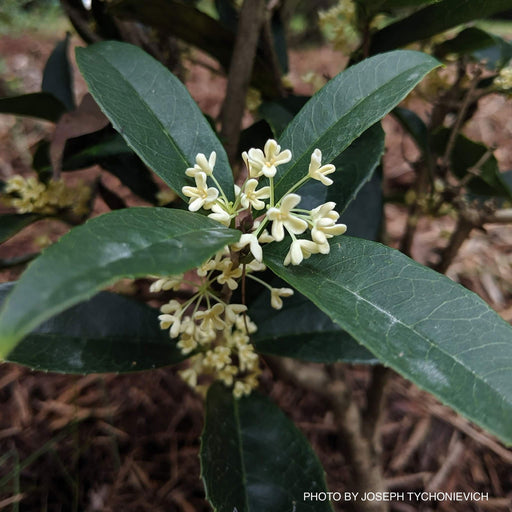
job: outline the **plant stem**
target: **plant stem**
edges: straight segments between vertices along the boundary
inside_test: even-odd
[[[245,0],[241,8],[236,37],[228,75],[228,80],[225,99],[222,108],[221,117],[222,129],[221,134],[224,141],[229,160],[233,163],[236,159],[240,135],[241,123],[245,107],[245,102],[251,77],[258,40],[265,13],[265,0]]]
[[[442,252],[440,261],[438,265],[433,268],[441,273],[445,273],[453,261],[463,243],[469,236],[472,230],[475,226],[475,223],[462,213],[461,214],[447,246]]]

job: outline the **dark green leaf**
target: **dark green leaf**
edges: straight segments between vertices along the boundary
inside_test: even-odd
[[[296,292],[292,297],[284,299],[282,310],[276,311],[270,307],[270,293],[263,292],[250,307],[249,315],[259,328],[252,337],[252,341],[259,353],[289,357],[307,361],[323,363],[343,362],[373,364],[378,361],[371,353],[358,343],[306,298]]]
[[[34,93],[11,97],[0,98],[0,113],[25,116],[38,118],[53,122],[57,122],[61,115],[66,112],[66,107],[56,98],[51,94],[43,92]]]
[[[272,37],[275,51],[282,73],[285,74],[289,72],[288,53],[288,48],[286,38],[286,28],[284,25],[281,15],[279,11],[274,11],[271,22]]]
[[[471,0],[442,0],[417,11],[408,17],[387,26],[374,35],[369,53],[374,54],[391,50],[402,47],[413,42],[422,40],[473,20],[485,18],[495,13],[508,9],[512,7],[512,0],[489,0],[478,2]]]
[[[280,137],[282,133],[295,116],[311,97],[305,96],[299,96],[291,95],[285,98],[273,101],[266,101],[262,103],[258,109],[259,114],[268,122],[271,127],[275,137]]]
[[[307,174],[311,155],[316,147],[323,153],[323,162],[327,163],[331,162],[365,131],[383,117],[406,96],[423,77],[427,73],[439,65],[438,61],[425,54],[409,51],[397,51],[367,59],[356,65],[352,66],[327,83],[304,107],[287,128],[279,140],[282,147],[291,150],[293,155],[292,161],[279,167],[276,189],[278,198],[285,194],[298,180]]]
[[[233,176],[224,148],[183,84],[157,61],[137,47],[121,42],[103,42],[84,48],[77,48],[77,61],[93,96],[114,126],[143,161],[180,195],[183,186],[192,182],[185,174],[186,168],[194,165],[197,153],[209,154],[215,150],[217,154],[217,162],[215,166],[215,175],[229,198],[233,198]]]
[[[219,19],[223,25],[227,28],[229,28],[232,32],[236,32],[237,25],[238,21],[238,11],[235,6],[233,0],[215,0],[215,5],[218,15]]]
[[[79,304],[46,321],[24,339],[9,355],[7,360],[39,370],[70,373],[131,372],[171,365],[182,361],[184,357],[165,331],[159,328],[158,315],[157,311],[141,303],[112,293],[101,292],[90,300]],[[4,298],[15,283],[5,283],[0,285],[0,303]]]
[[[370,181],[363,186],[357,195],[354,201],[351,202],[341,215],[339,222],[343,223],[347,225],[347,234],[351,236],[372,240],[379,240],[381,229],[383,213],[383,202],[381,169],[377,169]]]
[[[159,189],[152,177],[151,173],[144,164],[128,146],[122,137],[110,127],[92,133],[67,140],[63,154],[62,171],[74,171],[98,165],[115,176],[133,192],[150,203],[156,203],[156,195]],[[46,141],[41,141],[38,145],[33,158],[33,166],[43,181],[52,177],[52,169],[49,154],[50,144]]]
[[[512,57],[512,44],[500,37],[485,31],[476,27],[470,27],[460,32],[457,36],[438,45],[434,49],[434,54],[439,58],[443,58],[447,55],[451,54],[464,55],[471,55],[478,60],[483,60],[487,61],[487,66],[491,69],[501,68],[509,62]]]
[[[67,33],[65,39],[57,44],[50,56],[44,69],[41,88],[43,92],[50,93],[63,103],[68,111],[73,111],[76,107],[74,99],[72,71],[68,58],[68,51],[70,34]]]
[[[235,32],[226,27],[221,23],[194,7],[179,0],[146,0],[142,2],[138,0],[115,0],[109,8],[112,13],[121,18],[131,20],[161,29],[174,36],[203,50],[217,59],[224,69],[229,69],[235,38]],[[272,68],[260,52],[256,57],[254,64],[252,78],[252,84],[266,96],[274,97],[279,95],[273,75]]]
[[[134,278],[154,274],[159,275],[178,274],[197,266],[225,245],[238,240],[240,232],[228,229],[206,217],[186,211],[172,210],[164,208],[130,208],[99,216],[72,230],[55,244],[47,248],[40,257],[31,263],[6,301],[0,313],[0,358],[4,358],[21,338],[50,317],[94,295],[102,288],[124,277]]]
[[[311,180],[298,190],[302,198],[301,208],[311,209],[327,201],[334,201],[338,212],[342,214],[349,205],[356,197],[362,188],[371,178],[380,161],[384,151],[384,133],[379,123],[370,128],[359,137],[340,155],[332,162],[336,167],[336,172],[330,175],[334,182],[331,186],[327,187],[315,180]],[[373,210],[370,204],[365,205],[369,211]]]
[[[417,8],[422,6],[426,4],[430,4],[434,3],[439,0],[384,0],[380,6],[383,10],[386,9],[394,9],[413,8]],[[372,4],[373,0],[364,0],[365,3]]]
[[[29,213],[27,214],[0,214],[0,243],[4,242],[13,236],[27,226],[42,218],[42,215]]]
[[[504,181],[499,169],[498,163],[495,157],[491,154],[479,168],[479,176],[471,179],[468,184],[469,191],[475,194],[489,196],[494,196],[512,198],[512,194],[510,189]],[[459,134],[456,139],[454,147],[451,156],[451,168],[456,176],[460,179],[464,178],[481,160],[489,150],[485,145],[473,141],[467,138],[463,135]],[[449,135],[449,129],[442,128],[432,136],[432,146],[439,155],[444,154]]]
[[[216,512],[309,512],[325,512],[333,511],[328,501],[304,501],[304,492],[326,492],[325,480],[322,468],[307,440],[282,411],[267,398],[255,392],[249,396],[238,400],[234,399],[231,391],[218,383],[210,387],[207,398],[205,425],[201,440],[201,473],[206,490],[207,497]]]
[[[427,126],[419,116],[414,112],[408,109],[401,107],[396,107],[392,112],[395,118],[399,121],[402,126],[413,139],[421,151],[425,152],[429,150],[429,136]]]
[[[307,297],[384,363],[508,443],[512,443],[512,327],[502,319],[476,295],[445,277],[415,262],[399,252],[374,242],[343,236],[332,239],[330,255],[315,255],[297,267],[284,267],[282,263],[288,244],[271,244],[265,254],[265,262],[275,273]]]

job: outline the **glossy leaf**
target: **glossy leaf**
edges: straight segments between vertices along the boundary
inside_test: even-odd
[[[512,199],[512,194],[510,189],[504,180],[500,171],[496,158],[492,154],[480,165],[479,176],[471,179],[468,184],[468,188],[470,192],[480,195],[504,197]],[[480,162],[489,149],[484,145],[471,140],[463,135],[459,134],[456,139],[451,156],[451,168],[456,176],[460,179],[464,178],[472,168]],[[444,154],[449,135],[449,129],[442,128],[432,136],[432,145],[440,156]]]
[[[51,54],[44,68],[41,89],[45,92],[52,94],[63,103],[68,111],[74,110],[76,106],[74,100],[72,72],[68,57],[68,53],[70,34],[67,33],[65,39],[57,44]]]
[[[109,7],[109,11],[120,18],[135,21],[153,27],[159,28],[180,39],[199,48],[217,59],[225,70],[229,69],[235,38],[235,32],[224,26],[224,24],[207,15],[191,5],[178,0],[146,0],[142,2],[138,0],[115,0]],[[251,79],[251,83],[266,96],[271,97],[279,95],[271,66],[259,51],[256,56]]]
[[[370,53],[374,54],[400,48],[413,42],[422,40],[445,31],[451,28],[471,21],[488,17],[492,14],[512,8],[512,0],[489,0],[478,2],[471,0],[442,0],[415,12],[411,15],[387,26],[373,36]]]
[[[4,242],[29,225],[36,221],[41,219],[42,215],[29,213],[27,214],[0,214],[0,243]]]
[[[301,360],[322,363],[332,363],[342,361],[353,363],[375,364],[377,360],[370,352],[358,343],[306,298],[296,292],[292,297],[284,298],[282,310],[272,309],[270,305],[270,292],[263,292],[250,307],[249,315],[258,327],[257,332],[250,338],[259,353],[295,358]]]
[[[512,57],[512,44],[500,37],[485,31],[476,27],[470,27],[463,30],[453,38],[446,41],[438,45],[434,49],[434,54],[441,59],[450,54],[464,55],[468,54],[479,60],[485,60],[489,68],[493,69],[500,68],[507,64]]]
[[[331,162],[365,131],[383,117],[404,98],[427,73],[439,65],[438,61],[425,54],[409,51],[397,51],[367,59],[345,70],[325,85],[304,107],[294,119],[279,139],[281,146],[292,151],[293,157],[291,162],[280,166],[276,178],[277,198],[281,197],[294,183],[307,174],[311,156],[315,148],[319,148],[322,152],[324,164]]]
[[[66,109],[65,105],[51,94],[43,92],[38,92],[17,96],[0,98],[0,113],[32,117],[38,118],[53,122],[57,122],[61,115],[65,113]]]
[[[216,512],[293,512],[325,512],[333,511],[328,501],[303,501],[304,492],[326,492],[325,479],[323,470],[311,447],[303,435],[275,404],[257,392],[238,400],[234,399],[231,391],[219,383],[210,387],[207,398],[205,425],[201,440],[201,475],[205,485],[207,498]]]
[[[161,64],[137,47],[121,42],[103,42],[84,48],[77,48],[77,61],[92,95],[114,126],[143,161],[180,195],[183,185],[194,183],[185,174],[186,168],[194,165],[197,153],[209,155],[212,150],[218,154],[214,173],[228,197],[233,198],[233,177],[224,148],[183,84]]]
[[[240,231],[231,230],[206,217],[186,211],[172,210],[164,208],[131,208],[113,212],[91,219],[83,225],[75,228],[53,245],[49,247],[25,271],[0,313],[0,358],[4,358],[21,338],[50,317],[94,295],[102,288],[124,277],[134,278],[153,274],[158,275],[178,274],[197,266],[225,245],[237,241]]]
[[[24,338],[8,356],[7,361],[29,366],[33,369],[65,373],[80,373],[127,372],[138,371],[171,365],[182,361],[184,357],[166,332],[159,328],[158,311],[138,302],[113,293],[101,292],[93,298],[77,305],[49,319]],[[15,283],[5,283],[0,285],[0,302],[2,302]]]
[[[347,235],[370,240],[379,240],[380,236],[383,214],[383,202],[381,169],[377,169],[370,181],[363,185],[355,198],[342,213],[339,222],[343,223],[347,225]]]
[[[331,318],[374,354],[381,361],[508,443],[512,443],[512,327],[498,316],[489,306],[476,295],[442,275],[419,264],[397,251],[370,241],[343,236],[332,239],[330,255],[315,255],[297,267],[284,267],[282,263],[288,244],[271,244],[265,254],[265,262],[279,276],[305,295]]]
[[[272,129],[276,138],[280,137],[283,132],[294,117],[307,102],[311,98],[307,96],[301,96],[291,95],[284,98],[272,101],[264,101],[258,109],[259,114],[268,122]]]

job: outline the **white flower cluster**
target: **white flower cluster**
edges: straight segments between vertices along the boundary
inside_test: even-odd
[[[186,174],[195,179],[195,186],[187,186],[182,189],[183,194],[189,198],[189,211],[196,211],[200,209],[211,210],[209,217],[227,226],[236,227],[236,219],[242,217],[246,219],[242,212],[249,211],[251,220],[254,215],[259,219],[254,222],[251,229],[241,235],[240,241],[234,246],[236,251],[248,246],[253,256],[258,262],[262,262],[263,254],[261,244],[284,239],[286,230],[293,240],[284,263],[297,265],[312,254],[319,253],[326,254],[330,251],[328,239],[334,236],[343,234],[346,230],[345,224],[335,224],[340,215],[334,210],[335,202],[329,202],[319,206],[311,211],[297,208],[301,198],[295,191],[311,178],[329,186],[334,182],[327,176],[336,170],[332,164],[321,165],[322,154],[318,148],[312,153],[307,175],[292,186],[280,200],[275,201],[274,180],[279,165],[290,161],[292,157],[291,150],[282,150],[275,140],[271,139],[265,144],[264,151],[253,148],[242,154],[248,170],[248,177],[241,187],[235,186],[235,201],[229,201],[213,173],[216,157],[215,151],[211,153],[208,160],[204,154],[197,155],[195,167],[187,169]],[[268,185],[258,187],[259,183],[258,179],[262,176],[268,178]],[[296,238],[311,229],[311,240]],[[215,186],[208,186],[208,176],[212,179]],[[272,222],[270,235],[265,228]],[[258,211],[263,213],[258,218]]]
[[[20,175],[15,175],[7,179],[1,199],[5,205],[16,209],[17,213],[38,213],[52,215],[69,208],[76,215],[83,216],[89,212],[89,203],[91,196],[91,188],[80,182],[74,186],[69,186],[62,180],[51,180],[47,183],[43,183],[36,177],[25,178]]]
[[[202,209],[212,212],[207,216],[225,225],[240,229],[242,233],[238,242],[220,251],[190,274],[160,278],[152,284],[151,291],[182,290],[194,291],[189,299],[181,303],[174,299],[161,307],[160,328],[170,330],[170,337],[178,339],[177,345],[184,355],[194,354],[189,361],[189,368],[180,372],[181,377],[193,388],[204,391],[206,381],[219,380],[233,389],[234,396],[238,398],[248,394],[256,387],[259,374],[258,358],[249,337],[257,328],[247,315],[245,304],[230,304],[231,293],[248,277],[270,290],[271,307],[281,309],[283,305],[282,298],[291,296],[294,291],[288,288],[274,288],[253,274],[264,270],[262,244],[284,240],[286,231],[292,240],[284,265],[297,265],[312,254],[319,253],[327,254],[330,249],[328,239],[346,232],[345,224],[335,224],[340,215],[334,211],[335,203],[327,202],[310,211],[296,208],[301,199],[295,191],[309,179],[318,180],[328,186],[334,182],[327,176],[335,171],[334,165],[321,165],[321,151],[317,149],[312,154],[307,175],[296,183],[281,199],[275,202],[274,179],[279,165],[290,161],[292,156],[289,150],[282,150],[275,140],[268,140],[263,151],[253,148],[242,155],[247,167],[248,177],[240,187],[235,185],[235,200],[230,202],[214,175],[216,155],[213,151],[208,158],[203,154],[197,154],[195,166],[186,170],[187,175],[194,179],[196,186],[184,186],[181,192],[189,198],[189,210],[194,212]],[[310,229],[311,239],[297,238]],[[268,178],[268,184],[260,186],[259,177]]]
[[[500,89],[509,91],[512,87],[512,66],[508,66],[501,69],[499,74],[494,80],[494,85]]]

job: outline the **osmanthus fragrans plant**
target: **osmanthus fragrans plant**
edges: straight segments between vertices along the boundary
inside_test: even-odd
[[[427,55],[410,51],[395,51],[371,57],[343,71],[310,99],[277,139],[243,153],[241,170],[235,179],[222,144],[182,84],[169,71],[138,48],[124,43],[104,42],[77,51],[77,60],[91,93],[109,119],[136,154],[184,200],[186,209],[149,207],[121,209],[92,219],[73,229],[31,263],[16,285],[3,285],[5,301],[0,314],[0,358],[51,371],[77,373],[138,371],[181,363],[180,376],[206,397],[205,425],[201,445],[202,476],[210,503],[218,511],[331,510],[329,502],[304,502],[303,493],[325,490],[324,474],[309,444],[286,416],[257,389],[261,369],[260,354],[323,362],[382,362],[508,443],[512,441],[512,378],[512,328],[474,294],[440,274],[379,243],[350,236],[352,226],[344,224],[344,212],[377,167],[383,152],[383,134],[378,121],[399,103],[439,62]],[[121,278],[153,277],[152,292],[167,292],[159,312],[143,304],[102,290]]]

